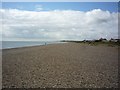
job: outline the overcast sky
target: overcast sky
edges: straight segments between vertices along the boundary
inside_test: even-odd
[[[48,2],[44,3],[38,2],[40,3],[35,3],[31,2],[31,3],[26,2],[22,3],[18,2],[20,3],[3,3],[3,5],[1,9],[0,10],[0,15],[2,15],[2,20],[3,22],[1,26],[2,26],[2,32],[3,40],[76,40],[93,39],[106,38],[108,39],[113,38],[117,38],[118,36],[118,26],[117,7],[117,3],[104,3],[92,3],[94,2],[88,3],[84,3],[80,2],[74,3],[73,2],[69,3],[55,3],[51,2],[47,3]]]

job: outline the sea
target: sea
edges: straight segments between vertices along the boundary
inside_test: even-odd
[[[32,46],[36,46],[45,45],[52,44],[63,43],[59,41],[2,41],[2,46],[1,44],[2,47],[0,49],[5,49],[14,48],[25,47]]]

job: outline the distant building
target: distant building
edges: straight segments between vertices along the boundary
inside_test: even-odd
[[[83,42],[92,42],[89,40],[83,40]]]
[[[108,42],[107,39],[103,38],[100,38],[99,41],[104,42]]]
[[[115,39],[111,38],[110,41],[111,42],[119,42],[120,40],[120,39]]]

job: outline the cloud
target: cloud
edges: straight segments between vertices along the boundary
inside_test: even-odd
[[[102,37],[105,38],[109,39],[112,38],[118,38],[118,14],[113,12],[113,13],[108,12],[110,11],[103,11],[99,9],[95,9],[90,11],[85,12],[83,11],[65,10],[42,11],[39,12],[35,11],[26,11],[14,9],[0,9],[0,16],[1,14],[3,18],[2,19],[3,22],[2,27],[3,33],[2,31],[3,39],[4,40],[12,40],[14,39],[19,40],[17,39],[26,40],[61,40],[65,39],[70,40],[75,40],[94,39],[98,39]]]

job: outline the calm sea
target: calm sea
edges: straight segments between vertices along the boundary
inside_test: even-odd
[[[54,41],[2,41],[2,49],[13,48],[21,47],[32,46],[36,46],[40,45],[51,44],[60,43],[62,42]]]

